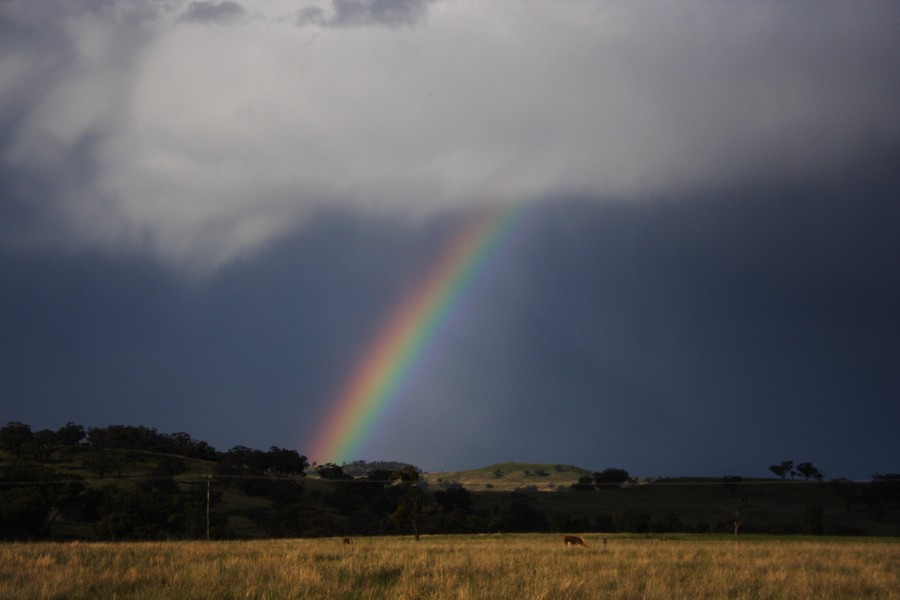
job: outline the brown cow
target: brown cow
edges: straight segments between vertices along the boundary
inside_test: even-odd
[[[564,538],[564,542],[566,546],[579,546],[586,547],[585,543],[583,539],[577,536],[571,535],[566,535]]]
[[[353,544],[353,542],[352,538],[348,537],[344,537],[343,540],[343,544]]]

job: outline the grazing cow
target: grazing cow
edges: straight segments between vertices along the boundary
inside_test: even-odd
[[[348,537],[344,537],[343,540],[343,544],[353,544],[353,542],[352,538]]]
[[[571,535],[566,535],[564,538],[564,542],[566,546],[579,546],[586,547],[585,543],[583,539],[577,536]]]

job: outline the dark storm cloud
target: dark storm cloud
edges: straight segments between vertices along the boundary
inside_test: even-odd
[[[619,466],[643,475],[766,474],[766,466],[787,457],[813,461],[829,476],[867,477],[871,472],[896,470],[896,395],[900,385],[896,344],[900,331],[898,179],[887,167],[856,165],[853,176],[802,186],[771,183],[691,197],[674,195],[634,204],[570,198],[542,202],[504,266],[486,283],[441,348],[433,365],[386,418],[385,435],[361,459],[404,459],[430,469],[479,466],[505,458],[571,463],[593,468]],[[224,268],[202,286],[185,282],[153,262],[134,256],[30,256],[4,251],[0,261],[2,328],[0,382],[5,414],[40,427],[58,427],[69,419],[87,424],[140,423],[167,431],[184,430],[223,449],[235,445],[296,447],[305,453],[331,403],[395,304],[425,275],[460,223],[458,214],[410,228],[386,218],[371,220],[347,211],[318,215],[311,226],[249,259]],[[895,162],[900,152],[885,149],[884,166]]]
[[[900,12],[895,3],[820,2],[813,13],[792,2],[664,4],[457,0],[435,11],[432,2],[243,0],[239,3],[110,1],[0,2],[0,382],[3,415],[40,427],[121,422],[187,431],[216,445],[295,446],[302,451],[383,320],[420,278],[472,209],[490,201],[537,201],[536,218],[443,347],[433,368],[389,416],[374,459],[404,459],[429,468],[476,466],[507,458],[622,467],[641,474],[756,472],[784,458],[815,461],[830,476],[866,477],[872,471],[895,472],[898,377],[898,326],[900,78],[896,66]],[[297,10],[323,28],[294,27]]]
[[[246,12],[242,5],[236,2],[225,0],[220,2],[214,2],[194,1],[189,4],[182,18],[187,22],[200,23],[225,23],[233,21],[244,16]]]
[[[475,464],[486,452],[564,462],[571,453],[590,456],[597,467],[625,464],[643,473],[666,472],[662,465],[676,455],[681,473],[739,472],[765,474],[766,456],[806,456],[827,465],[832,476],[866,477],[873,471],[891,469],[900,448],[890,429],[899,411],[892,399],[900,387],[896,340],[900,332],[900,284],[894,274],[900,261],[900,242],[894,232],[900,224],[897,177],[862,167],[859,179],[805,187],[761,184],[754,189],[722,191],[706,198],[669,197],[664,203],[638,207],[626,204],[569,203],[545,208],[514,268],[500,275],[491,292],[496,303],[458,333],[463,342],[449,350],[434,379],[419,390],[418,397],[457,396],[451,405],[483,428],[468,436],[464,425],[446,428],[423,413],[414,421],[401,420],[407,435],[423,446],[436,439],[465,439],[442,464]]]
[[[425,228],[417,235],[382,220],[358,220],[345,214],[322,215],[304,235],[284,240],[255,260],[227,268],[198,288],[141,256],[87,253],[77,256],[39,253],[23,263],[15,251],[0,252],[0,287],[10,292],[0,295],[0,413],[32,423],[74,420],[86,424],[139,423],[165,430],[185,430],[225,450],[238,443],[263,448],[275,443],[302,448],[303,431],[311,430],[359,352],[361,340],[371,336],[412,275],[421,271],[433,252],[428,243],[445,236],[440,226]],[[377,268],[384,264],[393,264],[393,277]]]
[[[412,25],[422,20],[426,15],[429,7],[436,0],[331,0],[329,11],[317,6],[307,7],[300,12],[297,22],[300,26],[310,24],[331,27],[349,27],[371,25],[380,25],[392,27]]]

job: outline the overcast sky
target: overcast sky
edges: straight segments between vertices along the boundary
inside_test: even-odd
[[[408,461],[428,470],[468,468],[513,460],[624,468],[637,475],[763,475],[780,460],[812,461],[830,478],[900,471],[900,85],[900,5],[892,2],[617,2],[585,0],[222,0],[0,0],[0,419],[55,429],[70,421],[89,426],[127,424],[188,433],[215,446],[286,447],[305,453],[358,361],[389,315],[479,208],[497,202],[534,202],[536,207],[426,373],[358,458]]]

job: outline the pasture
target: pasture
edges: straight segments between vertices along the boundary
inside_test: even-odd
[[[351,545],[339,538],[205,542],[85,543],[12,543],[0,545],[0,598],[51,599],[277,599],[294,598],[327,599],[555,599],[596,598],[621,599],[725,598],[738,599],[900,599],[900,539],[729,538],[710,536],[639,537],[583,535],[587,547],[566,547],[560,534],[525,534],[521,535],[425,536],[418,542],[406,537],[354,538]]]

